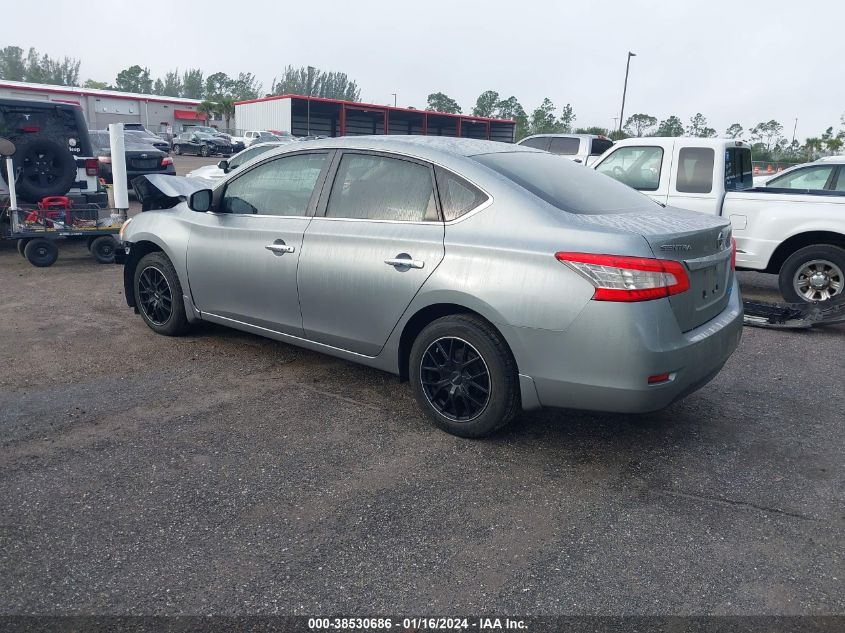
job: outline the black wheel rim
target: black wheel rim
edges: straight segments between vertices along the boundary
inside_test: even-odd
[[[433,342],[426,350],[422,357],[420,368],[420,381],[428,402],[444,417],[457,422],[469,422],[481,415],[488,405],[492,391],[489,370],[480,353],[468,341],[455,337],[444,337]]]
[[[158,326],[166,324],[172,313],[172,295],[170,287],[164,274],[157,268],[151,266],[144,269],[140,274],[138,286],[140,307],[149,321]]]

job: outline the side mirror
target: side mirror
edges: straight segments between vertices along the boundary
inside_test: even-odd
[[[228,173],[229,171],[229,161],[224,159],[218,162],[217,167],[223,171],[224,173]]]
[[[189,208],[198,212],[206,212],[212,209],[212,189],[202,189],[191,194],[188,201]]]
[[[578,163],[582,163],[582,160],[577,158],[573,160],[573,162]]]
[[[16,150],[14,143],[10,140],[4,137],[0,137],[0,157],[9,157],[13,156]]]

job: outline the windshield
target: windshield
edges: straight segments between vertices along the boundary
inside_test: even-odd
[[[474,156],[475,160],[492,169],[557,208],[575,214],[598,214],[627,212],[650,208],[656,204],[646,196],[610,178],[570,161],[548,153],[530,152],[504,152]]]
[[[210,139],[215,137],[211,134],[203,132],[198,132],[194,135],[202,139]]]

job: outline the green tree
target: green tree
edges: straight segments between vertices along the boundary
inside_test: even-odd
[[[623,127],[626,132],[632,136],[641,137],[647,135],[650,129],[651,129],[658,124],[658,118],[645,114],[640,113],[631,115],[626,121]]]
[[[756,125],[750,130],[750,134],[752,142],[760,145],[764,148],[766,152],[771,152],[774,147],[776,147],[778,142],[782,135],[783,127],[780,123],[774,120],[770,120],[767,122],[761,122]]]
[[[843,145],[843,138],[845,138],[845,134],[842,132],[835,136],[833,127],[831,126],[822,134],[821,139],[824,145],[826,152],[833,155],[837,154]]]
[[[23,81],[25,76],[26,68],[22,48],[15,46],[6,46],[0,50],[0,79],[4,79],[14,81]]]
[[[204,75],[202,69],[189,69],[184,72],[182,78],[182,97],[194,99],[202,99],[204,96]]]
[[[725,134],[728,138],[737,139],[742,137],[744,132],[744,128],[738,123],[734,123],[727,128]]]
[[[354,101],[360,101],[360,90],[355,81],[349,79],[345,73],[339,72],[326,72],[312,66],[302,67],[298,69],[288,65],[284,70],[281,80],[274,82],[271,90],[272,94],[296,94]]]
[[[88,79],[84,82],[82,87],[90,89],[100,89],[104,90],[111,89],[113,88],[106,82],[97,81],[92,79]]]
[[[211,119],[218,110],[217,104],[209,100],[204,100],[199,104],[197,106],[197,111],[205,115],[207,119]]]
[[[813,160],[818,154],[822,152],[825,143],[819,137],[811,137],[806,139],[804,147],[807,157],[807,161]]]
[[[515,131],[515,140],[519,140],[528,135],[528,116],[524,109],[515,96],[511,96],[506,99],[499,101],[496,106],[496,116],[505,119],[511,119],[516,122]]]
[[[179,97],[183,96],[184,89],[181,77],[178,68],[177,69],[166,73],[160,87],[156,90],[156,94],[166,96]]]
[[[262,89],[262,85],[251,72],[241,72],[236,79],[232,80],[230,86],[230,96],[236,101],[241,100],[254,99],[259,97]]]
[[[558,130],[562,133],[571,133],[576,117],[572,105],[568,103],[563,108],[558,123]]]
[[[152,92],[153,84],[148,68],[143,68],[138,65],[134,65],[119,72],[116,78],[115,86],[118,91],[148,94]]]
[[[529,120],[529,134],[553,133],[558,131],[558,125],[555,115],[555,107],[552,101],[546,96],[543,101],[532,113]]]
[[[679,137],[684,135],[684,127],[680,118],[674,115],[670,115],[667,119],[662,120],[659,125],[655,135],[661,137]]]
[[[233,98],[229,96],[224,96],[218,100],[217,107],[219,112],[223,118],[227,129],[230,128],[230,123],[235,114],[235,102]]]
[[[707,126],[708,120],[700,113],[698,113],[690,119],[690,123],[686,130],[687,136],[708,138],[716,136],[716,129]]]
[[[428,94],[426,110],[454,114],[461,114],[461,109],[458,103],[453,99],[441,92]]]
[[[218,72],[208,76],[205,81],[205,95],[207,99],[215,101],[224,96],[230,94],[231,80],[226,73]]]
[[[590,126],[588,127],[583,127],[575,129],[574,133],[579,134],[586,134],[604,136],[610,137],[611,133],[608,129],[598,126]]]
[[[472,111],[473,116],[492,117],[496,116],[496,114],[500,100],[498,91],[488,90],[480,94]]]

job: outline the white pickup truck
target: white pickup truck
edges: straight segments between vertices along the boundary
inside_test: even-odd
[[[740,141],[718,139],[644,137],[619,141],[596,161],[593,168],[641,191],[662,204],[726,217],[730,220],[737,246],[737,268],[778,274],[781,293],[790,302],[817,302],[841,297],[845,291],[845,161],[822,161],[795,168],[768,181],[765,187],[754,188],[750,149]]]

